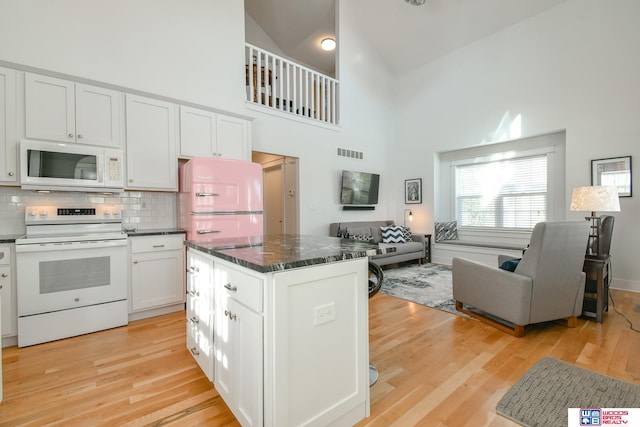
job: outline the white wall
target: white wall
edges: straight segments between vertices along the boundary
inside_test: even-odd
[[[247,12],[245,14],[245,41],[279,56],[287,58],[286,56],[280,48],[264,31]]]
[[[244,14],[243,1],[228,0],[0,0],[0,60],[16,63],[103,82],[239,113],[244,112]]]
[[[425,203],[414,210],[414,217],[432,231],[434,207],[433,183],[434,177],[434,153],[476,145],[489,141],[505,115],[522,117],[522,137],[566,129],[566,177],[565,202],[567,219],[581,219],[585,214],[568,211],[573,187],[590,184],[590,160],[630,155],[640,162],[640,58],[638,54],[640,34],[637,18],[640,14],[640,3],[636,0],[617,0],[613,3],[596,0],[571,0],[552,9],[464,48],[398,79],[396,104],[398,125],[397,141],[402,151],[412,153],[411,158],[423,160],[410,162],[396,177],[397,182],[410,177],[422,177],[425,182]],[[637,243],[640,239],[640,227],[637,220],[640,215],[639,170],[634,175],[635,195],[631,198],[621,198],[621,212],[616,213],[612,251],[615,287],[640,290],[640,265],[637,261]]]

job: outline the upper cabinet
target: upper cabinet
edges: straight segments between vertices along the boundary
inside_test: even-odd
[[[180,155],[184,157],[220,157],[244,160],[250,160],[250,138],[251,138],[249,121],[219,114],[209,111],[188,107],[180,106]]]
[[[122,147],[122,93],[105,88],[87,85],[52,77],[29,73],[25,73],[25,134],[27,138],[39,139],[63,142],[71,142],[118,148]]]
[[[178,191],[177,173],[178,165],[176,151],[177,132],[176,131],[177,109],[175,104],[141,96],[126,94],[127,181],[126,185],[127,189]]]
[[[2,153],[0,160],[0,183],[6,183],[15,184],[17,181],[17,149],[18,145],[17,138],[16,113],[16,71],[11,69],[0,67],[0,153]]]
[[[251,156],[250,144],[251,138],[251,131],[250,122],[246,120],[218,114],[217,119],[217,152],[220,157],[231,158],[251,161]]]

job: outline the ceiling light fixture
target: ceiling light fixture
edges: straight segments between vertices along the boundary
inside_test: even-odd
[[[336,41],[332,38],[326,38],[321,41],[321,48],[326,51],[331,51],[335,49],[336,47]]]
[[[409,4],[415,6],[419,6],[424,4],[426,0],[404,0]]]

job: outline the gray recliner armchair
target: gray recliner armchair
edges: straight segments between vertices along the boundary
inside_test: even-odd
[[[583,266],[588,239],[588,221],[569,221],[567,222],[543,222],[536,224],[532,233],[530,243],[514,272],[460,258],[454,258],[452,262],[453,294],[457,309],[514,336],[520,337],[524,335],[526,325],[567,318],[568,327],[576,327],[578,317],[582,312],[585,278]]]

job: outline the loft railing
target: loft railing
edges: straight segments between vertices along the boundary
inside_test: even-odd
[[[337,125],[339,121],[338,112],[338,97],[339,81],[334,79],[245,42],[245,60],[246,94],[248,102],[309,119]]]

